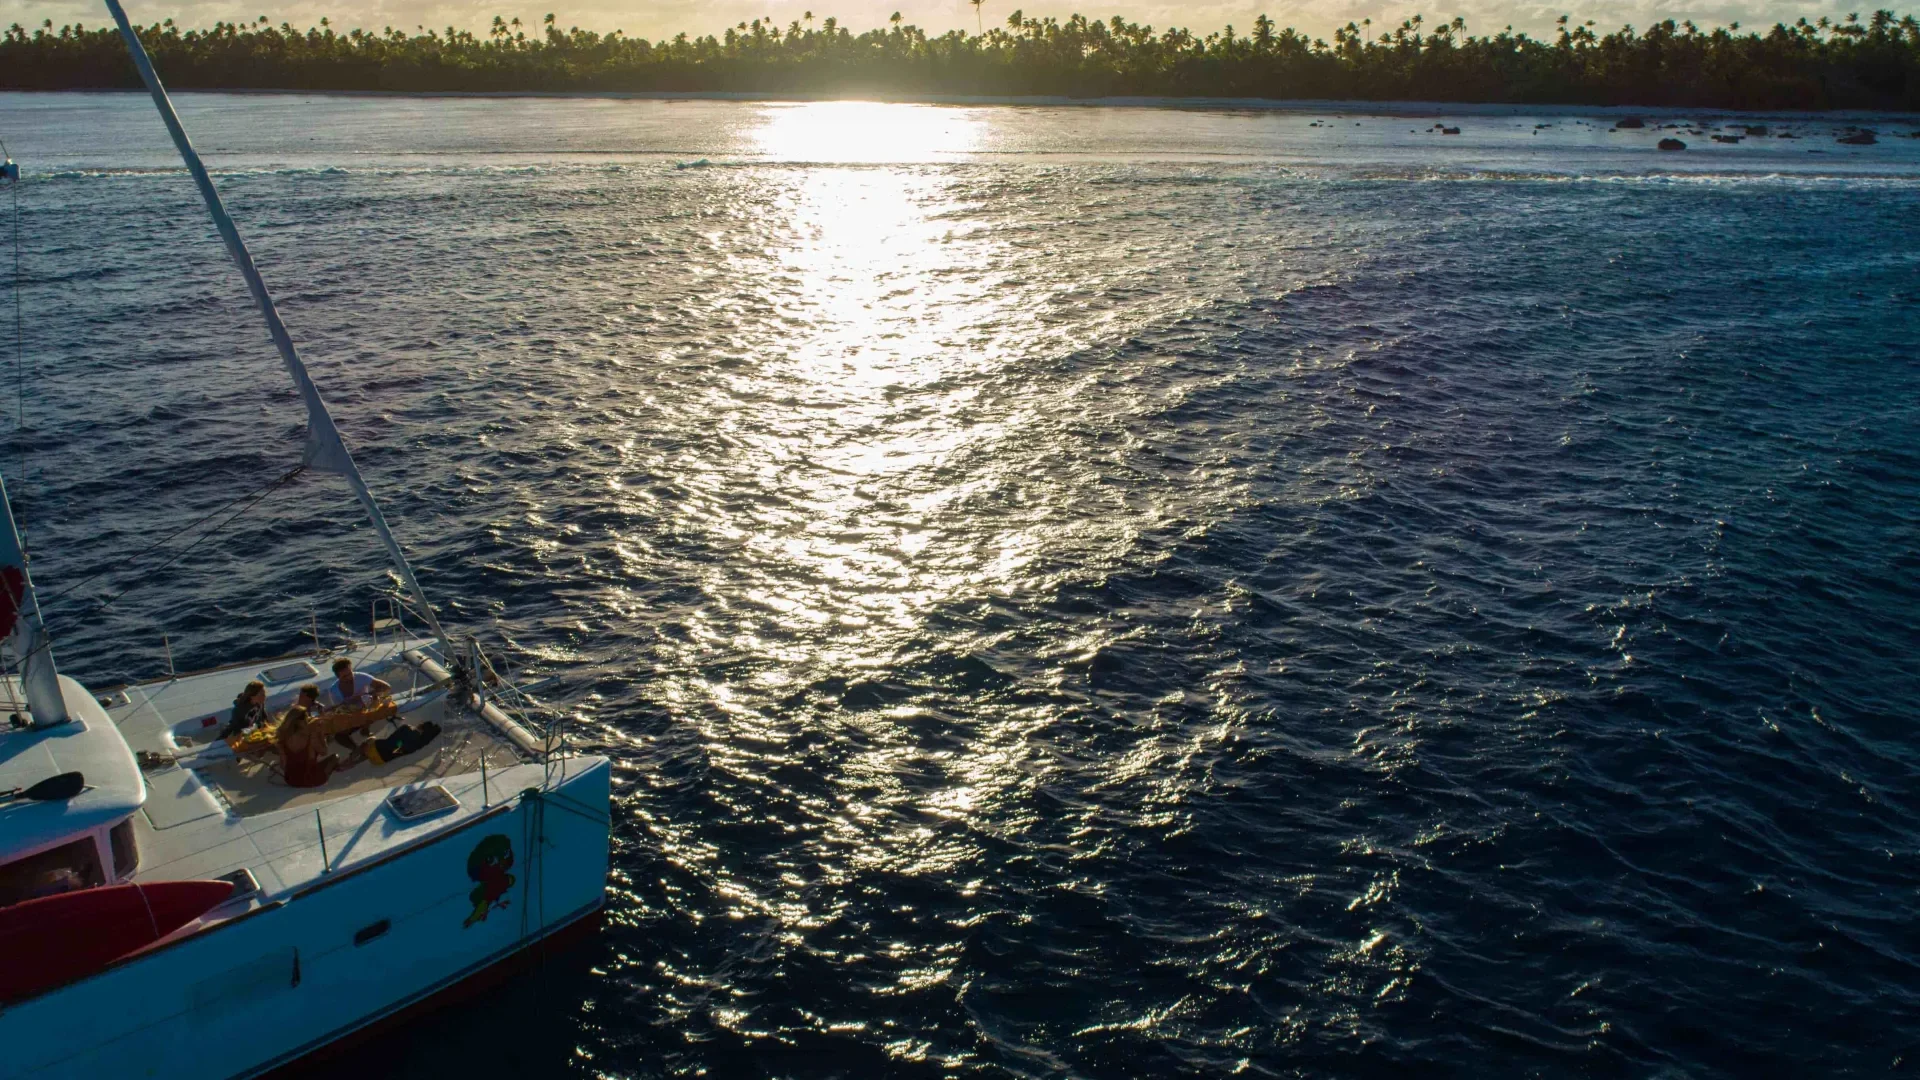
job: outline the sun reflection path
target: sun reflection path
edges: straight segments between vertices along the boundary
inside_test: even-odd
[[[944,160],[976,151],[981,146],[985,123],[979,111],[937,106],[887,104],[851,101],[768,106],[764,124],[752,136],[759,154],[778,161],[809,163],[915,163]]]
[[[1194,470],[1186,487],[1154,487],[1134,465],[1146,429],[1193,387],[1153,364],[1115,369],[1114,345],[1204,302],[1207,290],[1162,284],[1162,266],[1192,255],[1197,230],[1135,229],[1128,219],[1153,209],[1108,205],[1104,189],[1049,170],[978,160],[993,121],[981,110],[853,103],[764,106],[740,167],[676,172],[679,216],[659,221],[658,249],[686,257],[677,305],[652,321],[666,340],[653,375],[673,403],[664,432],[622,444],[622,474],[663,480],[623,490],[647,525],[631,539],[635,573],[698,583],[660,617],[663,662],[649,692],[698,751],[704,795],[717,819],[762,826],[783,839],[764,865],[744,865],[690,842],[700,825],[655,823],[663,852],[702,874],[734,918],[772,917],[779,947],[839,957],[837,918],[863,904],[861,883],[877,873],[949,882],[971,897],[987,875],[980,862],[988,836],[1018,842],[1041,823],[1033,792],[1053,770],[1047,742],[1062,720],[1057,705],[1006,694],[992,654],[1011,633],[996,613],[1135,556],[1141,534],[1233,504],[1215,470]],[[1130,759],[1131,777],[1182,776],[1201,751],[1170,736]],[[940,942],[894,959],[900,988],[943,980],[959,954]],[[1201,265],[1206,274],[1234,274],[1231,255]],[[1080,213],[1105,214],[1108,228],[1080,228]],[[1098,643],[1061,642],[1064,652],[1089,653]]]
[[[805,703],[821,688],[886,678],[904,651],[956,644],[928,640],[929,613],[942,605],[1017,588],[1020,568],[1046,545],[1064,499],[1008,495],[1027,484],[1071,482],[1041,461],[1030,435],[1052,409],[1022,371],[1061,346],[1036,316],[1060,281],[1025,272],[1026,257],[998,233],[1008,208],[984,205],[981,186],[951,160],[978,146],[984,121],[974,110],[835,103],[767,107],[753,142],[770,161],[743,171],[703,173],[720,209],[697,228],[726,263],[719,288],[699,300],[709,371],[701,404],[707,435],[667,464],[686,497],[660,509],[719,556],[697,568],[708,603],[682,614],[685,667],[710,673],[658,687],[678,715],[698,719],[711,764],[747,788],[718,798],[750,814],[750,790],[792,744],[816,738],[822,723],[858,728],[783,794],[785,826],[812,836],[817,876],[829,881],[875,870],[939,874],[962,865],[974,848],[935,823],[973,817],[1026,781],[1024,733],[1036,717],[979,732],[959,760],[927,752],[915,711],[880,708],[815,715]],[[774,911],[796,933],[822,915],[796,895],[741,902],[748,909]]]
[[[935,167],[899,165],[873,168],[815,167],[772,175],[765,187],[765,246],[733,254],[734,273],[763,283],[772,321],[757,358],[721,386],[714,415],[739,448],[723,471],[750,470],[752,485],[778,493],[783,505],[739,534],[761,579],[744,592],[804,638],[841,638],[841,663],[871,663],[871,628],[909,629],[919,610],[975,579],[991,558],[939,544],[926,510],[965,491],[970,471],[952,468],[957,457],[979,454],[1002,434],[1004,417],[975,415],[976,374],[1008,360],[1014,349],[988,341],[1023,297],[1006,285],[992,241],[968,224],[953,178]],[[965,153],[978,142],[981,120],[963,110],[861,103],[771,106],[755,141],[771,157],[812,163],[923,162],[936,153]]]

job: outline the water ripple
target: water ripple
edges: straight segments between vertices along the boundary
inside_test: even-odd
[[[618,1076],[1625,1074],[1877,1073],[1910,1061],[1920,1012],[1910,908],[1916,875],[1913,627],[1920,616],[1920,369],[1913,362],[1920,190],[1904,144],[1828,164],[1780,148],[1679,169],[1574,128],[1431,145],[1307,129],[1308,117],[1135,111],[195,96],[183,102],[270,281],[431,592],[561,683],[580,738],[617,759],[610,928],[587,949],[355,1067]],[[229,268],[137,97],[20,98],[30,417],[0,448],[45,588],[110,571],[49,610],[64,665],[99,684],[159,671],[164,630],[182,667],[299,647],[308,619],[355,628],[386,572],[344,490],[307,477],[158,578],[121,563],[149,541],[285,468],[301,421]]]

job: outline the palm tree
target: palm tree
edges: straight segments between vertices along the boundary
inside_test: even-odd
[[[982,35],[984,34],[982,11],[984,0],[968,0],[976,11],[976,15],[977,27]]]

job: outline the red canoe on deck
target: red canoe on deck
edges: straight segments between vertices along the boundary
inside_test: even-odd
[[[97,887],[26,901],[0,909],[0,1002],[15,1001],[102,969],[118,959],[156,942],[231,897],[231,882],[191,880]]]

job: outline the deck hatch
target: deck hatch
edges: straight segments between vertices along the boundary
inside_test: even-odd
[[[259,676],[264,683],[277,684],[300,680],[308,680],[317,677],[318,669],[310,663],[302,660],[282,664],[262,670]]]
[[[411,821],[458,808],[460,803],[443,785],[433,784],[427,786],[394,792],[386,801],[395,816],[404,821]]]
[[[259,892],[259,885],[251,870],[244,867],[226,874],[218,875],[215,879],[231,882],[234,890],[228,901],[230,903],[253,896]]]

